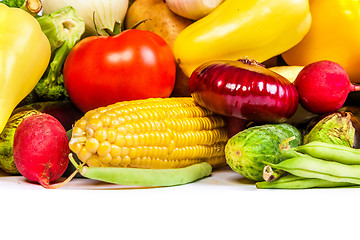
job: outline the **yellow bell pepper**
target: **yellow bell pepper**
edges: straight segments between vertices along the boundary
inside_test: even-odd
[[[186,75],[190,76],[194,69],[203,63],[213,60],[236,60],[240,58],[247,57],[262,62],[282,53],[299,43],[308,31],[311,24],[311,18],[308,0],[226,0],[208,15],[192,24],[183,30],[177,37],[174,44],[174,54],[180,66]]]
[[[352,83],[360,83],[360,0],[309,0],[310,10],[313,19],[311,28],[302,41],[290,50],[282,54],[282,56],[287,64],[292,65],[300,65],[304,66],[312,62],[323,60],[330,60],[339,63],[347,72]]]
[[[50,60],[51,52],[50,44],[46,36],[42,31],[38,22],[30,13],[18,8],[12,8],[0,3],[0,132],[2,132],[13,110],[23,98],[24,98],[30,93],[45,71]]]

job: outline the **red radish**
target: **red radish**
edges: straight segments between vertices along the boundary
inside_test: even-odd
[[[13,150],[14,162],[21,175],[22,175],[30,181],[39,183],[46,188],[51,188],[53,187],[49,184],[59,179],[65,171],[69,162],[68,155],[70,152],[68,144],[68,138],[65,129],[57,119],[48,114],[43,113],[30,116],[23,120],[16,130],[14,137]]]
[[[295,87],[289,80],[253,61],[245,59],[237,61],[216,61],[205,63],[195,69],[191,76],[189,81],[190,91],[192,96],[198,104],[221,115],[236,117],[260,123],[275,123],[284,122],[292,116],[297,109],[299,102],[298,92]]]
[[[360,90],[360,86],[352,85],[346,72],[342,66],[338,63],[326,60],[325,60],[312,63],[304,67],[299,73],[294,83],[299,92],[300,104],[308,111],[317,114],[322,114],[337,111],[343,106],[350,92]]]

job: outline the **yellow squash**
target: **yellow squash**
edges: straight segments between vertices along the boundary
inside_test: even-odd
[[[235,60],[246,57],[262,62],[284,52],[299,43],[308,31],[311,24],[311,17],[309,7],[308,0],[226,0],[207,16],[195,22],[186,28],[180,33],[175,41],[174,48],[174,54],[180,66],[186,75],[190,76],[193,70],[201,64],[208,61],[215,60]]]
[[[49,42],[47,38],[43,33],[36,19],[30,13],[18,8],[10,8],[0,2],[0,132],[2,132],[13,110],[22,99],[30,93],[45,71],[50,60],[51,51]]]
[[[334,61],[340,64],[347,72],[350,78],[353,83],[360,83],[360,0],[311,0],[309,1],[312,18],[312,24],[310,30],[299,44],[282,55],[287,64],[292,65],[300,65],[304,66],[313,62],[326,59]]]

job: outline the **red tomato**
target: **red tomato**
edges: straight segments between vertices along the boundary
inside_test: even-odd
[[[64,64],[63,75],[65,88],[71,100],[81,111],[86,112],[92,109],[122,101],[160,97],[169,97],[174,87],[176,72],[176,67],[174,57],[171,49],[161,37],[149,31],[130,29],[132,30],[126,30],[115,36],[93,36],[85,38],[75,45],[69,54]]]

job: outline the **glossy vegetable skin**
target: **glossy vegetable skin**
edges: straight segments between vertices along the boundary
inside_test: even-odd
[[[360,58],[360,2],[357,0],[310,0],[309,2],[312,21],[310,29],[303,39],[294,47],[282,54],[283,58],[288,65],[300,65],[304,66],[317,61],[324,60],[329,60],[337,62],[345,69],[349,76],[351,82],[356,83],[360,83],[360,70],[359,66]]]
[[[290,81],[276,73],[269,70],[253,62],[229,61],[224,60],[205,63],[198,67],[192,74],[189,82],[191,95],[197,103],[219,114],[250,120],[255,122],[270,123],[277,123],[284,122],[292,116],[297,109],[299,102],[299,96],[296,88]]]
[[[19,102],[29,94],[35,86],[47,68],[51,54],[51,49],[50,44],[46,36],[42,31],[39,24],[33,16],[21,9],[8,7],[0,2],[0,34],[1,38],[0,43],[0,133],[4,128],[12,112]]]
[[[219,60],[236,60],[242,57],[248,57],[256,60],[262,62],[284,52],[297,44],[303,38],[310,28],[311,22],[311,18],[308,0],[254,0],[250,1],[242,0],[226,0],[210,13],[206,16],[187,27],[178,36],[174,44],[174,55],[181,68],[187,76],[190,76],[196,67],[205,62]]]
[[[165,41],[156,34],[149,31],[131,29],[126,30],[115,36],[93,36],[85,38],[76,44],[69,54],[65,62],[63,71],[65,88],[72,102],[81,110],[85,112],[98,107],[105,106],[121,101],[133,100],[154,97],[169,97],[174,87],[176,70],[174,58],[171,49]]]

